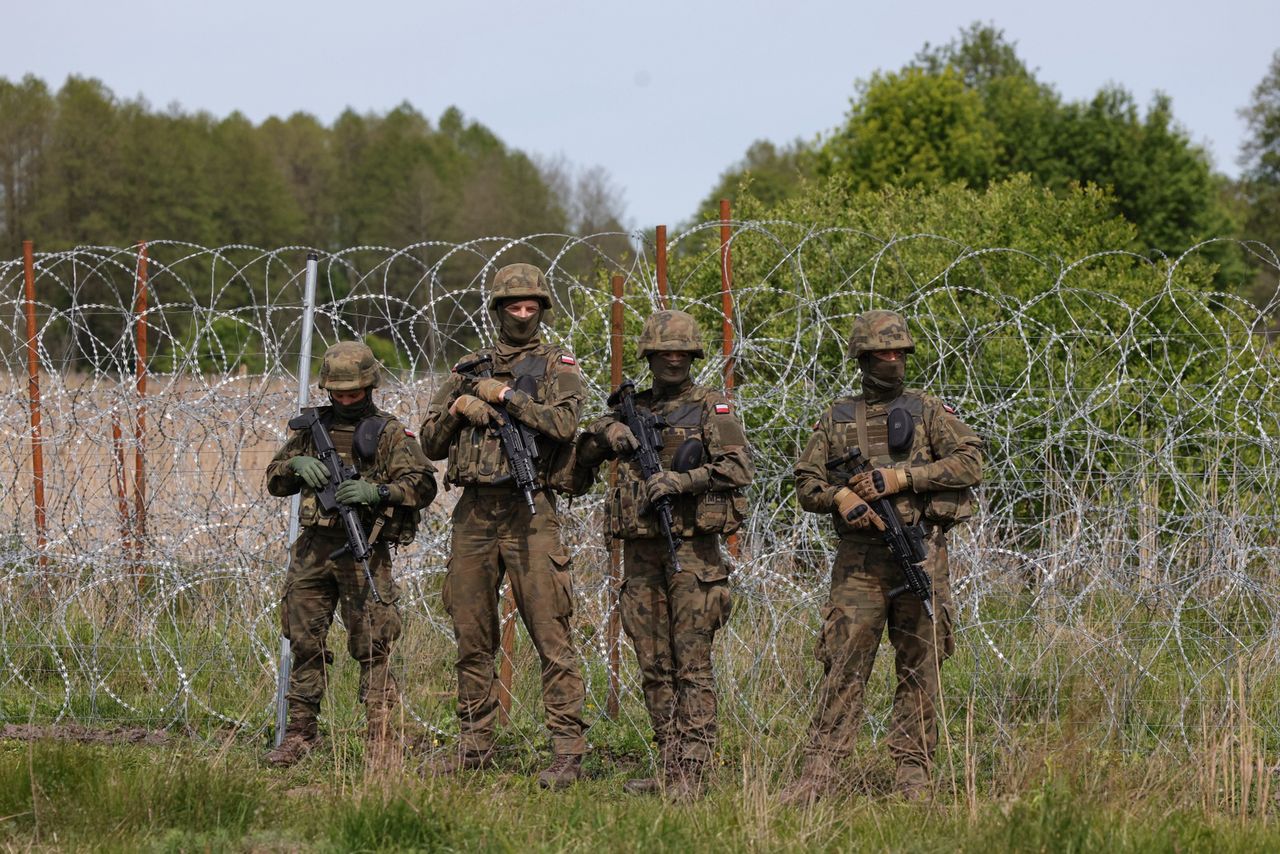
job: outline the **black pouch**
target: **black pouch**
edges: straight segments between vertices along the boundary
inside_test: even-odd
[[[911,448],[914,435],[915,424],[911,414],[907,409],[899,407],[892,410],[888,415],[887,428],[887,442],[889,450],[894,453],[900,453]]]
[[[703,444],[701,440],[695,437],[690,437],[679,445],[672,459],[671,467],[673,471],[683,473],[688,472],[703,465],[705,456]]]
[[[380,437],[386,426],[388,419],[376,416],[363,419],[357,426],[353,438],[353,449],[356,454],[367,463],[372,461],[376,455]]]

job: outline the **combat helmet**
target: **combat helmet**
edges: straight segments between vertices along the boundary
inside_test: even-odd
[[[534,298],[539,300],[545,310],[550,310],[552,306],[551,291],[542,271],[534,265],[525,263],[517,263],[502,267],[497,271],[491,284],[488,305],[489,311],[496,311],[503,300]]]
[[[849,343],[849,356],[855,359],[869,352],[883,350],[902,350],[908,353],[914,353],[914,343],[904,318],[896,312],[885,310],[871,310],[858,315],[854,321]]]
[[[375,388],[380,384],[380,367],[371,349],[365,344],[355,341],[344,341],[336,343],[327,349],[324,355],[319,376],[319,388],[331,391],[353,391],[365,388]]]
[[[695,319],[687,313],[675,310],[663,310],[652,314],[646,321],[638,340],[638,355],[643,360],[653,353],[664,352],[691,352],[694,358],[704,357],[704,351],[701,332]]]

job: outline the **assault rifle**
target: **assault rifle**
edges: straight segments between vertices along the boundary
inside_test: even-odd
[[[663,424],[660,418],[646,411],[642,413],[634,404],[635,384],[633,380],[625,380],[608,399],[607,404],[615,410],[638,441],[638,447],[633,456],[645,481],[662,470],[659,449],[663,444],[659,429]],[[667,541],[673,574],[682,570],[676,553],[682,541],[673,532],[672,502],[670,496],[664,496],[652,503],[652,509],[657,517],[663,534]]]
[[[537,490],[535,462],[539,456],[536,430],[513,419],[504,404],[493,404],[498,417],[497,430],[512,478],[525,497],[531,515],[536,515],[534,495]],[[492,377],[493,359],[491,355],[483,355],[472,360],[456,365],[454,370],[459,374],[473,380]],[[532,394],[536,389],[536,381],[530,376],[525,375],[515,381],[512,388]]]
[[[374,599],[380,604],[386,604],[378,593],[368,560],[372,551],[357,511],[353,506],[342,503],[336,497],[337,488],[346,481],[360,478],[355,466],[344,464],[334,445],[331,437],[316,408],[302,408],[302,414],[291,419],[287,426],[293,430],[306,430],[310,432],[317,457],[329,472],[329,479],[323,489],[317,490],[317,498],[324,511],[330,513],[336,512],[343,524],[347,537],[347,544],[330,554],[332,560],[347,551],[362,567]]]
[[[925,531],[923,525],[906,526],[889,497],[885,496],[870,502],[871,508],[886,524],[880,535],[903,570],[904,584],[888,592],[891,599],[908,590],[919,598],[930,620],[934,620],[934,611],[932,603],[931,580],[923,566],[926,556],[924,541]],[[842,456],[828,460],[825,465],[828,472],[838,472],[843,483],[851,476],[872,468],[858,447],[853,447]],[[847,473],[838,471],[847,464]]]

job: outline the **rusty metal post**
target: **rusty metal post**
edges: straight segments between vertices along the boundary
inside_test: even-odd
[[[111,422],[113,457],[113,469],[117,501],[117,508],[120,519],[120,528],[123,555],[129,556],[132,552],[131,522],[127,497],[127,479],[122,430],[118,410],[113,406],[111,416]]]
[[[508,581],[506,594],[503,599],[501,645],[501,654],[499,666],[499,688],[498,692],[500,724],[505,726],[509,721],[512,702],[513,662],[516,620],[515,615],[516,609],[511,585]]]
[[[608,672],[608,691],[606,713],[610,719],[617,719],[620,705],[620,593],[622,582],[621,544],[617,538],[610,538],[610,581],[609,616],[607,628]],[[611,388],[616,389],[621,385],[623,376],[624,318],[623,313],[624,281],[622,276],[616,274],[612,279],[612,297],[610,321],[610,344]],[[665,298],[665,226],[658,226],[659,287]],[[610,464],[609,485],[615,488],[618,478],[618,462],[615,458]]]
[[[667,238],[665,225],[657,225],[656,230],[656,238],[655,243],[656,253],[656,281],[659,297],[659,309],[666,310],[670,305],[669,299],[667,265]],[[615,383],[615,387],[620,383],[618,379]]]
[[[36,533],[36,544],[40,569],[45,569],[47,565],[46,545],[47,537],[46,505],[45,501],[39,370],[35,308],[34,260],[33,240],[23,240],[25,292],[25,306],[29,381],[28,385]]]
[[[147,309],[148,259],[146,242],[139,243],[135,312],[137,316],[136,337],[136,388],[138,396],[135,430],[135,461],[134,484],[135,518],[135,541],[136,557],[140,567],[143,558],[146,538],[146,494],[145,451],[144,447],[146,411],[145,406],[147,371],[147,327],[145,316]]]
[[[722,316],[722,351],[724,359],[724,389],[727,396],[732,396],[735,378],[733,353],[734,337],[733,327],[734,309],[732,294],[732,266],[730,212],[730,202],[723,198],[720,202],[720,241]],[[740,555],[740,543],[736,533],[727,537],[727,544],[730,554],[735,558]]]

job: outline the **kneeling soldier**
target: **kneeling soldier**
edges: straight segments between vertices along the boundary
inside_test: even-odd
[[[359,342],[339,342],[325,352],[318,386],[329,393],[330,403],[318,412],[344,465],[354,465],[360,476],[342,483],[335,492],[338,502],[357,508],[372,548],[368,561],[378,596],[372,596],[365,574],[346,548],[348,538],[336,512],[324,512],[316,495],[328,485],[329,471],[318,459],[310,430],[295,430],[266,470],[269,493],[280,498],[302,492],[300,511],[301,534],[292,547],[281,610],[284,637],[290,640],[293,661],[288,690],[288,722],[282,743],[267,754],[267,761],[279,767],[294,765],[318,742],[317,715],[332,658],[325,641],[337,606],[341,606],[350,655],[360,664],[359,696],[367,711],[367,758],[373,766],[384,764],[399,748],[392,717],[400,695],[388,662],[401,629],[389,548],[412,542],[421,513],[437,493],[433,470],[415,439],[396,418],[374,406],[372,390],[379,384],[379,366],[370,348]]]
[[[622,624],[633,645],[641,672],[645,703],[653,725],[660,763],[656,776],[628,781],[623,788],[631,794],[663,790],[676,801],[700,798],[717,736],[716,696],[711,658],[714,636],[732,610],[726,563],[720,551],[721,537],[738,529],[746,512],[746,499],[738,491],[752,482],[753,468],[744,431],[725,394],[692,382],[691,360],[704,356],[701,334],[693,317],[681,311],[661,311],[648,318],[639,340],[639,356],[649,362],[654,387],[635,395],[636,411],[657,417],[662,471],[644,479],[634,455],[639,440],[616,411],[593,422],[579,444],[579,464],[593,467],[605,459],[622,457],[618,484],[608,497],[610,534],[623,539],[624,579],[620,600]],[[675,566],[652,503],[666,497],[671,500],[672,534],[679,539]]]

